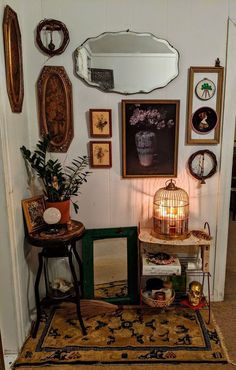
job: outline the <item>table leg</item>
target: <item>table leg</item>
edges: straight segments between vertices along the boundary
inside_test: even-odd
[[[35,284],[35,295],[36,311],[37,315],[35,324],[33,328],[32,337],[35,338],[37,333],[40,321],[41,315],[40,301],[39,288],[39,284],[41,276],[43,265],[43,258],[42,253],[41,251],[38,255],[38,259],[39,263],[38,270],[36,277]]]
[[[70,267],[73,279],[75,292],[76,296],[76,300],[77,314],[79,320],[83,335],[87,335],[87,334],[83,321],[81,313],[80,304],[80,297],[79,290],[76,273],[74,267],[72,259],[72,252],[70,249],[68,255]]]
[[[73,242],[71,246],[72,248],[72,252],[73,250],[74,255],[79,266],[79,282],[81,290],[81,295],[83,298],[83,283],[82,279],[83,275],[83,269],[82,262],[78,253],[76,249],[76,242]]]

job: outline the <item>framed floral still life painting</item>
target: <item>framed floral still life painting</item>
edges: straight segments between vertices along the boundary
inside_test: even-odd
[[[110,168],[112,165],[111,144],[111,141],[91,141],[90,144],[91,167],[96,168]]]
[[[111,109],[90,109],[89,114],[90,112],[90,133],[91,137],[105,137],[110,138],[112,135],[112,122]]]
[[[43,214],[45,210],[45,200],[43,195],[39,195],[34,197],[22,200],[22,206],[26,224],[28,233],[31,233],[37,230],[42,229],[45,225],[44,219],[43,218]]]
[[[188,102],[187,125],[187,133],[186,138],[187,144],[197,144],[201,145],[206,144],[218,144],[220,140],[221,112],[222,102],[223,78],[223,74],[224,70],[223,67],[190,67],[189,72],[189,85]]]
[[[122,105],[123,157],[123,178],[142,177],[177,177],[178,138],[179,118],[179,100],[122,100]]]

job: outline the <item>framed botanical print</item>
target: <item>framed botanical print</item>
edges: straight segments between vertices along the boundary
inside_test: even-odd
[[[188,102],[187,125],[187,139],[186,137],[187,144],[218,144],[220,140],[221,114],[222,104],[223,76],[224,71],[223,67],[190,67],[189,72],[189,85]]]
[[[90,109],[90,136],[93,137],[105,137],[110,138],[112,135],[112,126],[111,109]]]
[[[123,144],[123,177],[127,178],[138,177],[177,177],[178,135],[179,119],[179,100],[122,100]]]
[[[96,168],[110,168],[112,165],[111,144],[111,141],[91,141],[90,144],[91,167]]]
[[[43,214],[45,210],[45,200],[43,195],[39,195],[34,197],[22,200],[22,206],[28,233],[31,233],[37,230],[42,229],[45,225],[44,219],[43,218]]]

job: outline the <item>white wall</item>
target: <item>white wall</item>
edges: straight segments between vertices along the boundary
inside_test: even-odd
[[[1,90],[0,109],[0,132],[1,136],[0,151],[0,173],[2,181],[2,185],[0,189],[0,207],[1,211],[0,222],[1,241],[0,248],[0,289],[1,293],[0,304],[0,324],[4,349],[9,352],[16,351],[24,339],[29,329],[29,319],[27,303],[28,277],[28,270],[25,258],[24,241],[24,235],[21,205],[21,199],[25,198],[27,194],[25,180],[25,171],[19,149],[21,145],[29,143],[28,136],[27,105],[25,99],[23,104],[22,113],[12,113],[9,102],[6,90],[5,68],[3,44],[1,41],[0,46],[0,62],[1,66],[0,71]],[[19,1],[15,0],[9,1],[0,1],[0,8],[1,14],[3,18],[4,7],[8,4],[18,13],[20,26],[23,30],[23,10]]]
[[[28,132],[32,148],[38,139],[38,121],[35,85],[43,65],[61,65],[65,67],[73,86],[74,126],[75,136],[67,154],[59,156],[70,158],[87,153],[89,140],[88,121],[88,109],[93,108],[111,108],[113,124],[112,148],[113,164],[112,169],[94,169],[78,200],[80,207],[79,219],[85,224],[86,228],[98,228],[137,225],[140,219],[144,225],[149,223],[152,215],[152,198],[156,190],[165,184],[166,179],[121,179],[121,153],[122,143],[120,102],[126,96],[104,93],[87,86],[74,75],[72,53],[86,39],[106,31],[116,31],[128,29],[139,32],[150,32],[159,37],[168,40],[180,53],[179,76],[165,88],[154,91],[147,95],[137,94],[132,97],[139,99],[177,99],[181,100],[180,115],[178,171],[177,184],[186,190],[190,197],[190,228],[200,228],[208,220],[214,238],[211,253],[211,272],[214,268],[217,223],[221,222],[218,216],[218,185],[221,178],[221,171],[207,181],[206,185],[199,187],[198,182],[189,176],[186,170],[186,163],[190,154],[202,148],[208,148],[214,152],[220,163],[221,145],[207,147],[185,146],[187,84],[188,67],[193,66],[213,66],[218,56],[223,67],[225,63],[227,29],[227,17],[236,13],[236,8],[232,0],[177,0],[121,0],[117,1],[107,0],[13,0],[7,2],[17,11],[22,32],[24,59],[25,100],[22,114],[11,114],[3,83],[7,138],[3,139],[8,145],[8,158],[7,169],[10,181],[7,191],[13,206],[11,217],[11,240],[20,286],[19,300],[23,328],[27,328],[28,311],[27,306],[27,284],[28,274],[24,254],[22,219],[20,201],[26,194],[26,176],[19,149],[22,144],[29,145]],[[34,41],[34,33],[38,22],[45,18],[55,18],[65,23],[70,33],[70,42],[64,54],[49,59],[38,50]],[[14,312],[7,313],[4,305],[3,316],[1,306],[1,315],[9,324]],[[15,344],[6,338],[7,348],[13,348]],[[31,278],[30,283],[30,306],[33,302]],[[11,256],[6,252],[9,269]],[[13,304],[13,298],[6,296],[10,303]],[[1,12],[5,2],[1,1]],[[227,213],[220,216],[228,218]],[[235,123],[227,122],[227,126]],[[226,243],[221,247],[226,249]],[[229,170],[225,173],[229,176]]]

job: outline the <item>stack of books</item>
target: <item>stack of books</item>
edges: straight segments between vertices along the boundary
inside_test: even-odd
[[[142,259],[142,274],[145,275],[181,275],[181,265],[179,260],[177,257],[171,256],[171,258],[165,262],[158,263],[158,258],[156,262],[155,263],[155,258],[151,257],[151,259],[149,253],[145,254],[144,252]]]

